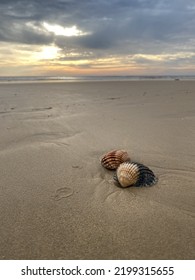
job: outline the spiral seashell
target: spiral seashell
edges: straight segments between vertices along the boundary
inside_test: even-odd
[[[130,161],[130,158],[128,154],[125,150],[115,150],[111,151],[106,154],[101,158],[101,162],[102,166],[108,169],[112,170],[116,170],[118,166],[122,163],[126,161]]]
[[[115,176],[114,174],[114,179],[120,186],[125,188],[126,187],[135,186],[139,187],[140,186],[149,186],[153,185],[157,182],[157,178],[154,174],[152,170],[149,169],[149,168],[142,164],[128,161],[127,162],[121,163],[117,169]]]

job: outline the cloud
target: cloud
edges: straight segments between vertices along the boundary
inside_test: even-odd
[[[75,42],[87,48],[103,49],[112,48],[113,45],[119,45],[126,41],[138,40],[147,41],[152,39],[163,41],[171,41],[172,38],[177,35],[186,39],[186,30],[189,37],[193,35],[193,28],[195,21],[194,16],[195,10],[189,8],[193,5],[193,1],[188,0],[184,1],[152,0],[148,1],[142,0],[135,0],[131,1],[123,0],[116,0],[108,1],[104,0],[94,1],[85,0],[81,1],[71,0],[59,0],[53,1],[49,0],[43,1],[34,0],[28,1],[23,0],[19,1],[15,0],[16,1],[1,1],[0,5],[1,11],[0,27],[1,33],[0,40],[33,44],[37,42],[39,43],[43,42],[48,43],[55,39],[51,35],[45,33],[39,29],[35,30],[27,27],[26,24],[32,22],[38,26],[45,22],[52,25],[59,25],[63,28],[69,28],[75,25],[84,32],[91,32],[91,34],[80,40],[75,40]]]
[[[54,45],[61,49],[61,56],[58,57],[59,61],[75,60],[96,59],[110,57],[117,57],[121,56],[121,61],[129,55],[143,54],[147,55],[162,55],[166,53],[184,53],[195,52],[195,38],[194,34],[195,18],[195,9],[194,0],[130,0],[101,0],[97,1],[93,0],[47,0],[43,1],[35,0],[0,0],[0,42],[7,42],[11,44],[17,44],[31,46]],[[77,31],[77,36],[63,36],[63,31],[73,30]],[[145,58],[142,57],[134,61],[137,63],[150,63],[149,57]],[[58,26],[60,32],[53,32],[52,27]],[[74,52],[80,54],[73,58],[70,54]],[[86,57],[86,53],[91,53],[90,57]],[[45,23],[51,28],[44,28]],[[175,60],[179,60],[178,56]],[[189,62],[189,59],[184,62]]]

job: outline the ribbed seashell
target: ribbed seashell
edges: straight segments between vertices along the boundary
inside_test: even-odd
[[[128,161],[127,162],[121,163],[118,168],[117,168],[115,176],[114,174],[114,179],[121,187],[140,186],[149,186],[153,185],[157,182],[157,178],[154,174],[152,170],[151,170],[146,166],[142,164]]]
[[[111,151],[106,154],[101,158],[101,162],[102,166],[108,169],[112,170],[116,170],[118,166],[122,163],[126,161],[130,161],[130,158],[128,154],[125,150],[115,150]]]

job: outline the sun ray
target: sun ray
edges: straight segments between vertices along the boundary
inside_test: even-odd
[[[65,28],[59,25],[53,25],[46,23],[48,22],[43,22],[43,27],[48,31],[53,33],[57,36],[67,36],[65,37],[80,36],[81,36],[89,34],[78,29],[76,25],[70,26],[72,27],[67,27]]]

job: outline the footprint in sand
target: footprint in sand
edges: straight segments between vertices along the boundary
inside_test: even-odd
[[[54,200],[58,201],[58,200],[69,197],[69,196],[73,195],[73,189],[68,187],[63,187],[65,188],[61,188],[57,189],[53,198],[54,198]]]

